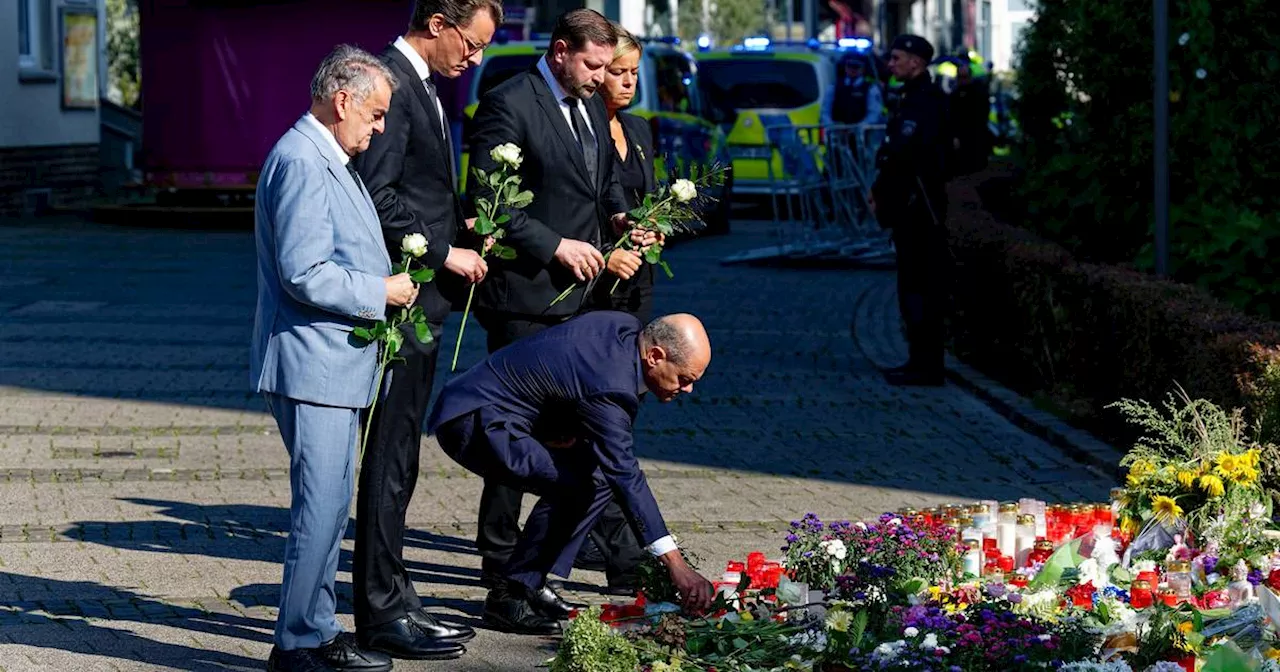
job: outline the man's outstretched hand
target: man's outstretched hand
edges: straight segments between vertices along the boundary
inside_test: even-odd
[[[705,578],[692,569],[685,561],[678,548],[661,556],[661,560],[665,564],[681,598],[683,607],[690,613],[701,613],[705,611],[711,606],[714,595],[714,586]]]

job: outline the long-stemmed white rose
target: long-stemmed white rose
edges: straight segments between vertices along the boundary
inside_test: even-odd
[[[371,327],[357,327],[352,331],[356,337],[379,344],[379,360],[373,401],[370,407],[361,442],[360,453],[361,462],[368,439],[386,368],[395,358],[403,343],[403,336],[399,331],[403,324],[412,323],[416,338],[422,343],[428,343],[433,339],[423,310],[419,305],[411,308],[402,308],[388,321],[378,321]],[[405,236],[401,242],[402,261],[393,267],[393,274],[408,273],[415,283],[425,283],[434,280],[434,271],[427,268],[410,269],[412,261],[425,255],[429,244],[423,234],[413,233]]]
[[[634,231],[650,231],[665,237],[677,231],[693,229],[693,223],[700,221],[701,215],[698,210],[699,201],[711,198],[702,190],[723,184],[726,168],[714,167],[705,173],[692,179],[682,178],[675,180],[670,186],[662,186],[654,193],[646,195],[642,204],[628,214],[633,223],[629,229],[625,231],[605,257],[606,264],[609,256],[618,249],[631,250],[636,248],[633,236]],[[663,246],[660,242],[643,248],[644,259],[647,263],[659,265],[669,277],[674,277],[669,265],[661,259]],[[574,283],[553,300],[550,305],[554,305],[568,297],[579,285]],[[616,291],[621,282],[619,277],[610,289],[610,294]]]
[[[487,186],[492,192],[492,198],[481,197],[476,199],[477,213],[474,229],[475,233],[483,237],[480,253],[482,258],[490,254],[504,260],[516,259],[516,252],[513,248],[496,243],[506,235],[503,225],[510,221],[510,214],[499,211],[503,208],[524,208],[533,201],[534,195],[529,191],[520,191],[521,179],[516,173],[522,164],[522,152],[519,146],[513,143],[505,143],[491,148],[489,155],[499,168],[491,174],[475,167],[473,174],[478,183]],[[476,286],[473,282],[470,288],[452,360],[451,371],[455,370]]]

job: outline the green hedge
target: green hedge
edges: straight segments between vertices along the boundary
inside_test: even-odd
[[[1105,405],[1124,397],[1161,401],[1180,384],[1192,398],[1204,397],[1226,408],[1241,408],[1261,429],[1261,439],[1280,443],[1280,324],[1254,318],[1196,288],[1113,266],[1078,261],[1064,247],[1023,229],[998,222],[982,205],[977,186],[994,173],[990,172],[955,181],[948,187],[952,205],[948,225],[957,265],[950,333],[954,352],[963,359],[1028,396],[1049,399],[1089,427],[1117,440],[1129,431]],[[1272,472],[1269,483],[1280,490],[1280,473]],[[1270,459],[1268,468],[1280,471],[1280,459]]]
[[[1097,3],[1086,0],[1040,0],[1019,55],[1017,112],[1024,138],[1018,152],[1026,171],[1019,190],[1029,216],[1023,224],[1063,244],[1081,259],[1150,268],[1153,212],[1152,2]],[[1271,316],[1280,282],[1280,190],[1274,186],[1280,167],[1280,97],[1273,92],[1280,77],[1280,3],[1264,0],[1179,0],[1169,3],[1171,248],[1171,265],[1177,278],[1210,289],[1214,294],[1259,315]]]

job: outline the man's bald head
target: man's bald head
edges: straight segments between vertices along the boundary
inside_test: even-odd
[[[673,314],[656,319],[645,327],[639,340],[640,354],[644,368],[645,380],[649,389],[663,401],[668,401],[682,392],[691,392],[694,383],[701,379],[710,362],[711,350],[707,332],[699,319],[690,314]]]

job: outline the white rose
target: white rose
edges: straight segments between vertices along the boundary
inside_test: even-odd
[[[696,198],[697,194],[696,186],[690,180],[684,179],[677,179],[670,189],[678,202],[686,203]]]
[[[820,543],[820,547],[829,555],[833,557],[837,560],[844,560],[847,556],[847,550],[842,540],[827,540]]]
[[[493,148],[490,153],[491,159],[500,164],[503,164],[514,169],[519,169],[522,162],[522,155],[520,147],[512,143],[504,143]]]
[[[427,252],[428,246],[426,238],[422,234],[414,233],[405,236],[402,240],[401,247],[402,251],[414,257],[421,257]]]

